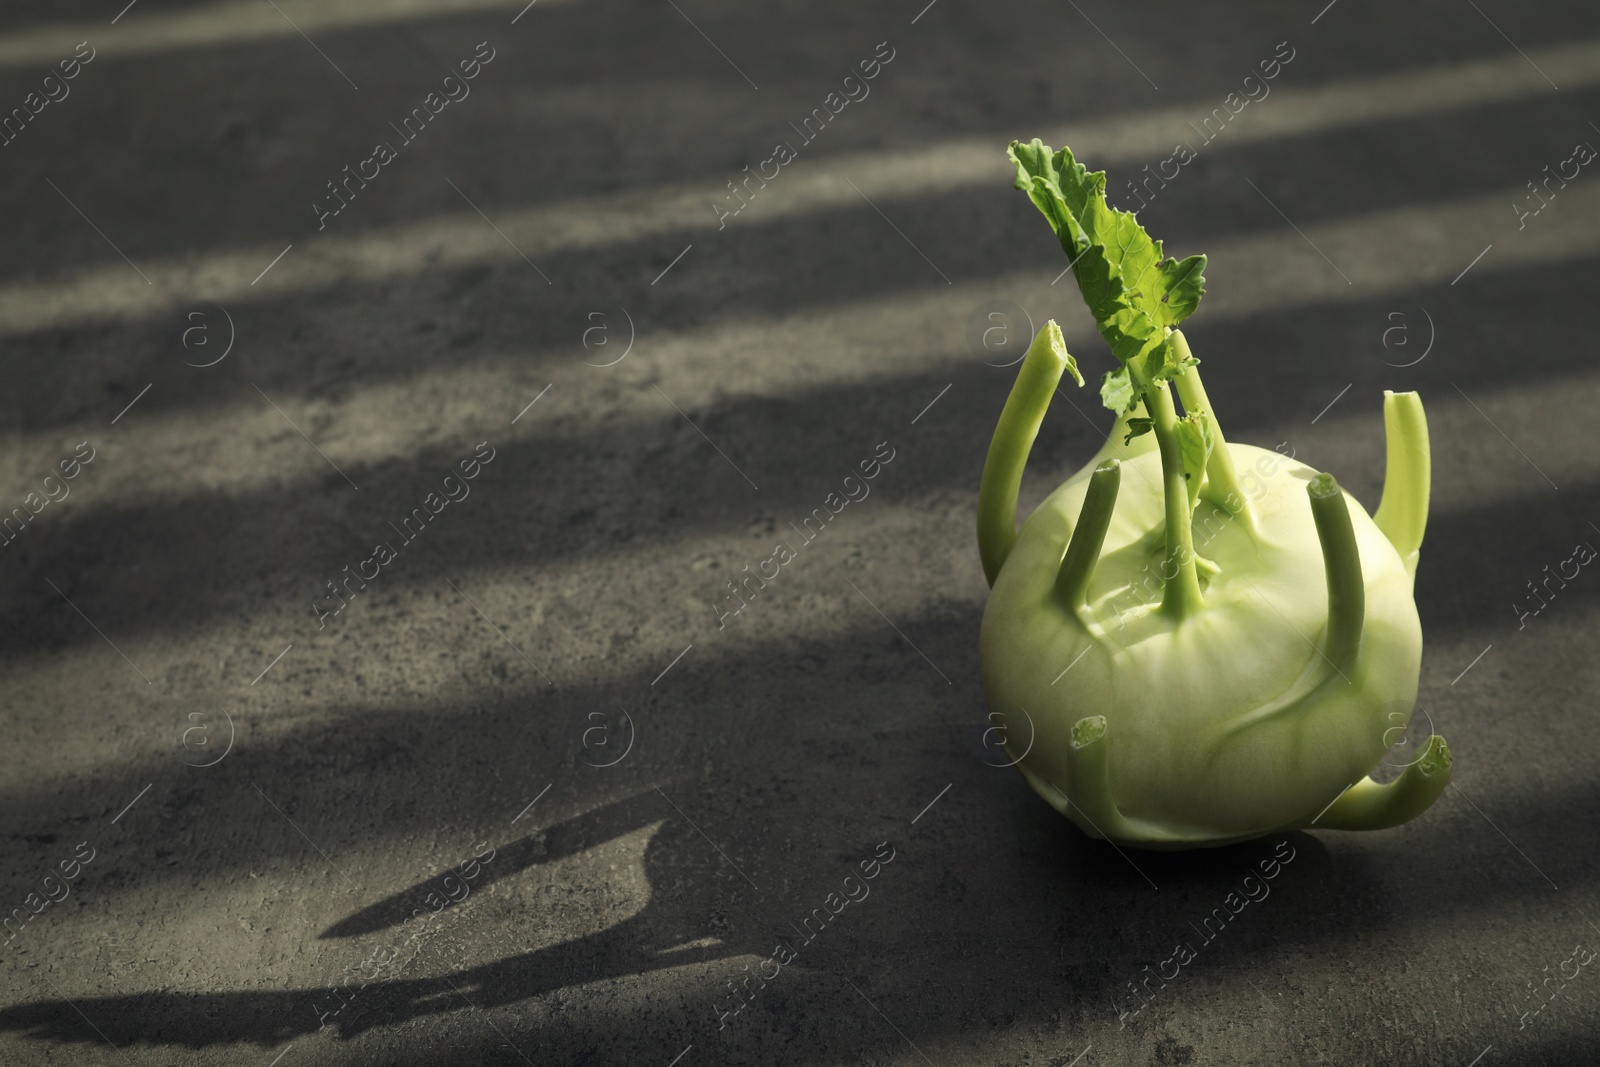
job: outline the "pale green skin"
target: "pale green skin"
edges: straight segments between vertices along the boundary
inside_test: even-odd
[[[1329,604],[1323,554],[1305,488],[1315,469],[1248,444],[1228,444],[1237,471],[1256,471],[1249,499],[1255,527],[1202,497],[1192,527],[1195,553],[1221,568],[1213,577],[1200,566],[1205,609],[1181,620],[1159,610],[1164,528],[1161,463],[1152,447],[1123,461],[1120,495],[1088,591],[1088,606],[1081,623],[1056,595],[1055,578],[1085,497],[1093,462],[1051,494],[1024,523],[993,585],[981,628],[981,661],[987,699],[1011,757],[1037,792],[1090,835],[1153,848],[1222,844],[1308,823],[1382,759],[1398,707],[1410,711],[1416,696],[1423,642],[1409,568],[1355,498],[1344,495],[1357,542],[1365,593],[1364,627],[1354,661],[1339,670],[1324,656]],[[1072,744],[1075,722],[1102,715],[1111,809],[1077,792],[1083,751]]]

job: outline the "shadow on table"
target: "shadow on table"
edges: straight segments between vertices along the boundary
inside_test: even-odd
[[[838,942],[823,927],[815,946],[796,937],[782,917],[804,918],[803,906],[750,894],[665,798],[653,788],[544,828],[497,850],[471,881],[475,891],[658,824],[641,861],[653,893],[642,911],[600,932],[428,978],[384,977],[382,965],[363,975],[348,969],[342,985],[271,992],[147,993],[76,1001],[46,1000],[0,1010],[0,1028],[48,1041],[207,1047],[248,1042],[271,1046],[323,1030],[340,1040],[430,1016],[501,1008],[559,991],[686,965],[711,965],[699,1020],[671,1010],[628,1021],[625,1033],[579,1011],[556,1016],[538,1026],[538,1049],[546,1061],[619,1041],[632,1051],[721,1041],[738,1049],[817,1013],[830,985],[882,1004],[924,998],[913,1033],[960,1032],[1068,1010],[1072,1027],[1090,1035],[1140,1023],[1141,997],[1172,997],[1150,978],[1173,940],[1188,944],[1203,967],[1233,969],[1276,947],[1337,937],[1338,925],[1321,921],[1382,895],[1383,871],[1354,854],[1335,862],[1319,839],[1300,833],[1192,853],[1129,853],[1088,838],[1024,794],[1013,791],[1017,812],[999,812],[1035,881],[1008,906],[977,888],[982,872],[944,870],[932,887],[932,871],[883,868],[876,891],[932,896],[924,908],[895,908]],[[437,877],[357,911],[320,935],[401,946],[427,936],[430,918],[415,915]],[[749,1014],[718,1027],[718,1014],[737,1005],[726,981],[745,977],[744,963],[768,957],[778,938],[794,945],[809,982],[752,989]],[[815,1057],[859,1052],[862,1042],[898,1040],[825,1023],[793,1035],[817,1042]],[[732,901],[732,929],[770,931],[709,939],[702,900],[708,881]],[[974,1006],[964,987],[982,970],[993,1003],[1010,1003],[1004,1014]],[[926,856],[931,842],[911,838],[895,857],[902,869]],[[977,962],[982,945],[1003,949],[1008,964],[996,969]],[[917,944],[915,967],[884,963]],[[870,855],[875,843],[862,839],[840,853]],[[1273,881],[1260,876],[1269,857],[1282,862]],[[1250,873],[1262,900],[1244,900]],[[1040,906],[1055,894],[1059,907]],[[692,879],[695,890],[673,890]]]
[[[494,852],[471,882],[475,891],[659,823],[642,860],[653,891],[643,910],[600,932],[434,977],[384,978],[383,971],[406,959],[406,947],[365,973],[349,967],[338,985],[281,991],[159,992],[78,1000],[52,999],[0,1009],[0,1029],[47,1041],[206,1047],[251,1042],[268,1047],[324,1030],[340,1039],[434,1015],[505,1007],[556,991],[686,965],[723,963],[706,982],[705,1010],[696,1024],[660,1017],[630,1028],[629,1047],[643,1048],[657,1036],[663,1048],[674,1040],[713,1041],[719,1013],[738,1006],[729,982],[746,977],[745,961],[770,957],[775,939],[795,948],[801,970],[831,972],[839,961],[825,922],[835,919],[819,894],[814,912],[746,898],[739,928],[766,926],[771,933],[711,939],[695,894],[660,890],[692,870],[700,880],[713,873],[698,832],[679,819],[664,794],[649,790],[542,829]],[[1031,801],[1023,836],[1042,837],[1042,875],[1068,879],[1086,908],[1078,923],[1060,922],[1046,941],[1063,955],[1086,960],[1152,941],[1156,929],[1183,930],[1166,917],[1171,908],[1203,917],[1275,850],[1266,840],[1192,853],[1126,853],[1087,837]],[[418,905],[439,882],[435,877],[358,911],[322,932],[322,939],[366,937],[405,947],[429,936],[429,922],[445,920],[449,909],[419,917]],[[1316,838],[1291,832],[1274,854],[1290,857],[1275,876],[1296,872],[1303,890],[1328,879],[1329,855]],[[999,944],[1021,945],[1038,919],[979,903],[963,922],[981,922]],[[1044,997],[1017,998],[1020,1013],[1036,1010],[1041,1000],[1101,1001],[1112,984],[1084,970]],[[895,999],[921,983],[878,978],[856,973],[855,984]],[[934,969],[949,971],[963,966],[960,938],[935,951]],[[554,1026],[579,1050],[599,1039],[581,1021]],[[966,912],[965,892],[951,893],[948,878],[935,890],[946,912]],[[878,932],[866,950],[872,958],[888,954],[902,935]],[[1303,936],[1302,923],[1290,919],[1262,930],[1262,937]],[[1147,877],[1161,883],[1163,901],[1140,892]],[[881,891],[895,875],[893,859],[878,871]],[[728,1015],[750,1038],[766,1028]],[[846,851],[870,857],[876,843],[864,840]],[[770,1020],[787,1002],[776,997],[762,1006]],[[765,988],[759,981],[745,988],[753,1006]],[[813,940],[775,916],[792,914]],[[1184,935],[1203,955],[1205,934]],[[1130,982],[1145,977],[1133,965],[1124,965]],[[903,867],[912,848],[893,856]],[[960,1014],[951,1004],[945,1017],[954,1022]],[[1038,984],[1018,974],[1022,987]],[[1116,1023],[1108,1008],[1103,1022]]]

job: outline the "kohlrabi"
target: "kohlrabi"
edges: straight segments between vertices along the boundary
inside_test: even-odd
[[[1035,791],[1092,836],[1153,849],[1217,845],[1293,828],[1374,829],[1399,825],[1424,811],[1447,785],[1452,760],[1441,736],[1432,736],[1395,779],[1382,785],[1367,777],[1405,728],[1417,691],[1423,637],[1411,590],[1428,509],[1430,465],[1425,414],[1415,393],[1384,394],[1387,470],[1382,502],[1372,517],[1328,475],[1273,451],[1225,441],[1180,325],[1203,296],[1205,256],[1168,259],[1131,214],[1108,206],[1103,175],[1036,141],[1009,147],[1018,183],[1050,222],[1117,367],[1105,375],[1100,395],[1118,416],[1105,447],[1016,528],[1016,501],[1022,470],[1052,395],[1065,372],[1083,382],[1053,320],[1033,340],[999,420],[982,476],[977,539],[991,592],[981,626],[981,661],[988,706],[1013,760]]]

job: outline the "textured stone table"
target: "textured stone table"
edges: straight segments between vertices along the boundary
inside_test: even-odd
[[[1053,1067],[1135,1064],[1542,1064],[1587,1062],[1599,1038],[1600,978],[1567,960],[1600,940],[1595,632],[1600,579],[1587,568],[1537,605],[1528,588],[1600,535],[1593,316],[1600,274],[1600,175],[1546,179],[1600,132],[1600,13],[1577,3],[1373,5],[842,4],[251,0],[69,1],[0,17],[0,181],[7,223],[0,267],[0,508],[21,508],[0,567],[7,758],[0,772],[0,1060],[8,1064],[909,1064]],[[1386,833],[1305,833],[1199,854],[1122,853],[1081,836],[987,751],[975,644],[986,591],[972,533],[978,472],[1027,327],[1055,317],[1091,376],[1111,365],[1046,226],[1010,181],[1006,142],[1070,143],[1175,254],[1208,253],[1209,294],[1186,329],[1231,436],[1332,471],[1370,509],[1382,485],[1381,391],[1420,390],[1435,444],[1433,511],[1416,591],[1427,638],[1419,706],[1456,753],[1454,785],[1428,815]],[[1096,450],[1110,420],[1088,389],[1051,410],[1022,489],[1029,507]],[[1262,859],[1278,855],[1269,895],[1203,927]],[[876,474],[825,526],[814,515],[865,461]],[[1194,959],[1134,993],[1185,942]],[[1553,999],[1532,988],[1576,968]]]

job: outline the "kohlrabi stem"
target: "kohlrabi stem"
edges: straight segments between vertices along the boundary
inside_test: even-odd
[[[1428,432],[1423,406],[1417,393],[1385,391],[1384,412],[1387,448],[1386,472],[1383,493],[1373,520],[1398,552],[1409,574],[1414,577],[1428,513],[1431,476],[1431,463]]]
[[[1207,463],[1206,471],[1208,484],[1203,496],[1253,527],[1254,517],[1247,497],[1241,487],[1215,411],[1211,406],[1197,368],[1191,367],[1181,373],[1175,380],[1179,397],[1187,414],[1202,409],[1207,413],[1214,438],[1214,446]],[[1181,331],[1174,329],[1168,339],[1181,359],[1189,358],[1192,354]]]
[[[1160,570],[1164,585],[1161,611],[1179,620],[1194,614],[1204,606],[1197,578],[1192,541],[1192,514],[1184,473],[1174,405],[1166,383],[1160,382],[1148,387],[1143,395],[1147,415],[1151,418],[1161,460],[1164,487],[1166,558]]]
[[[993,435],[981,479],[977,509],[977,527],[980,555],[987,581],[991,588],[1016,539],[1016,502],[1024,467],[1055,389],[1070,361],[1059,327],[1050,319],[1038,333],[1028,349]]]
[[[1125,463],[1145,453],[1157,450],[1155,438],[1149,434],[1142,434],[1125,441],[1131,428],[1129,424],[1130,419],[1144,416],[1143,408],[1137,406],[1118,415],[1111,428],[1103,445],[1086,466],[1097,466],[1106,459],[1114,459]]]
[[[1114,509],[1120,482],[1120,462],[1115,459],[1108,459],[1097,466],[1091,475],[1080,513],[1057,577],[1056,590],[1064,606],[1075,614],[1080,614],[1086,607],[1089,582],[1097,564]]]
[[[1421,756],[1411,764],[1393,781],[1382,785],[1367,777],[1348,789],[1305,829],[1371,830],[1389,828],[1410,821],[1431,806],[1443,792],[1451,777],[1452,757],[1442,737],[1434,734],[1428,740]]]
[[[1069,788],[1072,795],[1066,800],[1088,819],[1094,837],[1125,840],[1129,835],[1129,828],[1119,809],[1111,789],[1106,731],[1107,721],[1103,715],[1081,718],[1073,726],[1070,739],[1072,773]]]
[[[1353,664],[1361,640],[1365,614],[1365,587],[1356,539],[1344,494],[1333,476],[1324,472],[1314,476],[1306,485],[1324,558],[1328,603],[1327,637],[1323,655],[1341,674]]]

